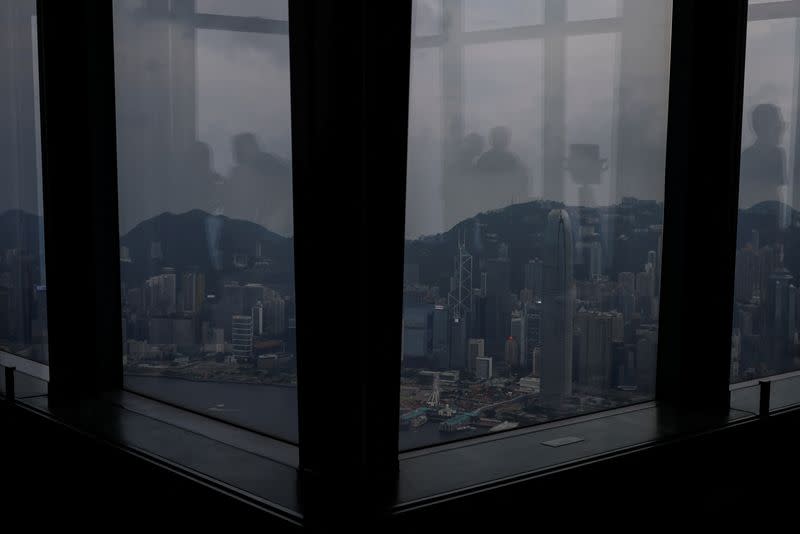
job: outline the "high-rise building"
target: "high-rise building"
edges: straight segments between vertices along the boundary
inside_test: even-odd
[[[173,330],[172,319],[165,317],[151,317],[148,322],[148,340],[150,344],[159,345],[168,345],[173,343]]]
[[[150,278],[145,281],[145,296],[147,309],[150,315],[161,316],[165,316],[175,314],[177,310],[176,283],[176,277],[174,269],[169,268],[165,268],[162,273]]]
[[[545,403],[558,402],[572,393],[572,355],[574,298],[572,234],[570,218],[567,210],[552,210],[548,216],[544,245],[542,340],[541,394]]]
[[[486,263],[487,284],[486,289],[485,328],[485,335],[487,350],[490,354],[502,354],[504,351],[506,338],[510,335],[510,317],[512,304],[510,288],[511,270],[511,262],[506,258],[489,259]]]
[[[476,373],[477,368],[476,363],[477,359],[485,357],[485,343],[484,339],[477,339],[473,338],[468,340],[468,369]]]
[[[657,327],[653,325],[642,325],[636,332],[636,383],[640,392],[653,394],[655,391],[656,370],[657,358]]]
[[[504,353],[504,358],[507,368],[516,368],[520,366],[520,352],[518,340],[511,336],[510,335],[506,341]]]
[[[793,358],[792,349],[795,330],[795,320],[796,292],[792,283],[793,277],[785,268],[781,267],[770,274],[767,289],[765,307],[766,332],[769,345],[768,371],[784,372],[790,369]]]
[[[657,225],[656,228],[658,232],[657,250],[657,254],[655,266],[655,274],[656,296],[660,295],[661,277],[662,272],[663,252],[663,225]]]
[[[741,333],[738,328],[734,328],[732,333],[731,348],[731,357],[730,376],[729,380],[733,382],[737,381],[739,377],[740,371],[741,345]]]
[[[231,329],[232,352],[234,357],[237,361],[242,360],[249,361],[253,355],[253,320],[251,315],[234,315],[232,318],[232,331]]]
[[[521,310],[514,310],[511,316],[510,335],[516,343],[516,348],[518,353],[515,359],[513,366],[518,367],[527,367],[527,343],[526,314]]]
[[[492,378],[493,374],[492,358],[488,357],[482,357],[476,359],[476,378],[483,380],[488,380]]]
[[[613,375],[613,337],[614,323],[617,318],[617,313],[609,313],[581,310],[576,314],[574,332],[577,339],[577,376],[573,377],[576,384],[586,392],[594,394],[606,394],[612,385]]]
[[[532,352],[532,376],[541,378],[542,356],[542,346],[535,346]]]
[[[429,305],[418,305],[414,306],[405,306],[403,312],[403,355],[405,360],[420,360],[427,357],[431,336],[429,325],[429,318],[431,310]]]
[[[589,266],[588,274],[590,280],[595,280],[603,274],[603,254],[602,243],[600,242],[599,236],[590,242],[587,247],[588,249],[588,268]]]
[[[187,313],[198,313],[200,310],[205,300],[205,274],[196,272],[185,272],[182,276],[182,310]]]
[[[276,293],[268,295],[263,303],[265,324],[264,329],[265,333],[269,335],[278,336],[282,335],[287,329],[286,300]]]
[[[640,299],[653,297],[655,294],[655,279],[654,272],[648,269],[644,272],[641,272],[636,275],[636,281],[637,297]]]
[[[525,289],[532,290],[534,298],[541,298],[543,286],[543,276],[544,262],[539,258],[535,258],[528,261],[524,268],[524,285]]]
[[[243,288],[243,299],[244,313],[248,313],[258,302],[264,302],[267,289],[263,284],[247,283]]]
[[[537,348],[541,349],[541,334],[542,306],[540,301],[525,306],[525,312],[526,316],[525,321],[526,357],[526,368],[534,370],[534,353]]]
[[[468,326],[466,320],[462,319],[457,321],[450,321],[450,368],[456,370],[466,369],[468,364],[467,344],[468,334]]]
[[[736,251],[735,264],[735,278],[734,295],[736,300],[740,302],[750,302],[757,293],[759,286],[759,254],[753,248],[745,248]]]
[[[448,332],[448,309],[444,306],[436,305],[432,312],[431,345],[432,359],[435,367],[441,369],[450,369],[450,358]]]
[[[252,308],[251,314],[253,318],[254,335],[258,335],[260,336],[264,334],[264,310],[263,303],[259,301]]]
[[[195,337],[195,328],[193,320],[188,318],[174,318],[172,321],[172,342],[183,350],[185,350],[196,346]]]

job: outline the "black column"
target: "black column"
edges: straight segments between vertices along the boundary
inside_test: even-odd
[[[409,80],[411,1],[376,2],[364,0],[352,2],[290,1],[290,17],[297,334],[300,453],[306,511],[328,524],[339,515],[344,523],[369,509],[364,501],[388,502],[397,472],[406,160]]]
[[[676,0],[674,4],[667,158],[657,392],[658,400],[680,411],[726,414],[729,406],[729,376],[736,237],[747,12],[747,0],[712,1]]]
[[[38,21],[42,134],[43,190],[50,354],[50,396],[53,404],[63,399],[89,395],[121,386],[121,328],[116,167],[112,3],[90,1],[55,2],[40,0],[38,4]]]

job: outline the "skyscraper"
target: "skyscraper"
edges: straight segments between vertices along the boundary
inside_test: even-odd
[[[450,369],[450,358],[448,338],[448,310],[445,306],[435,305],[432,314],[432,359],[435,368],[446,369]]]
[[[541,302],[535,302],[525,306],[526,319],[525,324],[526,336],[526,352],[525,356],[526,362],[526,368],[533,370],[535,366],[534,358],[534,354],[537,348],[541,353],[541,321],[542,317]]]
[[[510,335],[511,295],[510,291],[511,265],[507,258],[488,259],[486,266],[487,279],[486,296],[485,335],[487,350],[490,354],[503,354],[505,347],[506,338]]]
[[[557,209],[549,212],[545,236],[544,247],[542,339],[543,345],[541,391],[543,400],[548,403],[558,403],[563,397],[572,394],[572,348],[574,299],[572,233],[570,218],[566,210]]]
[[[249,315],[234,315],[232,318],[232,351],[234,356],[237,360],[248,360],[252,358],[253,354],[253,318]]]
[[[487,380],[492,378],[493,374],[492,358],[481,357],[476,359],[476,377],[482,380]]]
[[[485,346],[484,339],[473,339],[468,339],[468,369],[474,372],[477,370],[477,366],[476,362],[478,358],[483,358],[485,354]]]
[[[198,313],[205,299],[205,275],[202,273],[191,271],[183,273],[182,278],[182,308],[185,313]]]
[[[506,341],[504,356],[505,356],[504,360],[508,368],[515,368],[520,366],[519,358],[520,352],[519,347],[518,340],[510,336]]]
[[[511,317],[511,335],[516,343],[516,347],[518,352],[517,357],[513,365],[520,367],[525,367],[527,363],[526,314],[522,311],[513,311]]]
[[[611,387],[613,376],[613,355],[614,327],[618,317],[618,313],[589,311],[578,311],[575,320],[575,333],[578,341],[577,356],[577,375],[574,382],[585,392],[593,394],[606,394]]]
[[[539,258],[535,258],[527,263],[524,268],[524,285],[525,289],[531,290],[535,298],[541,298],[542,294],[543,280],[543,270],[544,262]]]
[[[766,326],[770,349],[768,365],[768,371],[787,371],[791,366],[793,357],[791,350],[795,327],[794,321],[795,289],[792,285],[793,276],[784,268],[780,267],[770,275],[766,294]]]

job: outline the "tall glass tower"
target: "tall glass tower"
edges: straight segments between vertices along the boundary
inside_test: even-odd
[[[574,303],[575,299],[573,273],[573,244],[570,218],[567,210],[557,209],[549,213],[545,235],[543,277],[543,309],[541,325],[542,347],[541,391],[542,399],[548,404],[556,404],[572,393],[572,351]]]

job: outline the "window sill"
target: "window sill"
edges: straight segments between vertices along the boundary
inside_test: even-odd
[[[51,407],[47,396],[17,398],[17,406],[106,443],[240,500],[296,525],[302,521],[298,491],[297,448],[263,436],[126,392],[121,391],[100,399],[77,402],[68,406]]]
[[[746,384],[732,387],[732,408],[725,417],[711,417],[700,414],[673,418],[653,402],[439,446],[401,454],[396,496],[392,508],[394,513],[412,512],[423,507],[558,473],[564,469],[581,467],[602,460],[610,460],[628,454],[757,420],[757,386]],[[233,497],[242,500],[296,525],[303,523],[299,496],[298,447],[285,443],[128,392],[121,391],[107,395],[104,399],[51,408],[46,394],[17,399],[17,406],[83,433]],[[782,394],[774,414],[796,408],[798,403]],[[784,382],[787,387],[800,381],[799,373],[770,378],[771,382]],[[572,443],[554,446],[553,439],[576,438]]]
[[[399,480],[395,512],[401,513],[453,498],[477,493],[508,484],[542,476],[560,470],[638,450],[680,438],[694,436],[734,424],[757,419],[754,413],[732,409],[726,417],[718,418],[699,415],[677,418],[670,417],[654,402],[639,405],[511,432],[500,435],[444,445],[425,450],[401,454]],[[553,441],[571,437],[572,443],[561,445]]]

